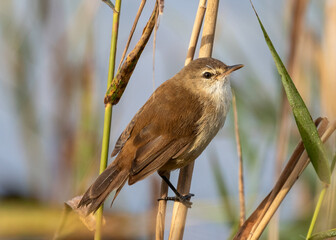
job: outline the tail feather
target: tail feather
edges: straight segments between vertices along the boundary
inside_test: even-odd
[[[115,189],[117,189],[117,192],[115,196],[118,194],[126,181],[129,175],[128,171],[121,170],[117,164],[112,164],[101,174],[100,174],[96,180],[89,188],[85,193],[82,198],[78,205],[78,208],[88,206],[87,214],[89,214],[96,211],[104,201],[111,192]]]

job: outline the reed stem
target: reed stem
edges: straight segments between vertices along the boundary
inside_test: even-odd
[[[208,0],[204,19],[204,26],[203,28],[201,45],[199,53],[199,57],[211,57],[212,53],[214,39],[215,33],[216,22],[218,10],[219,0]],[[187,211],[187,207],[183,204],[179,202],[175,202],[173,212],[170,232],[169,239],[172,240],[178,239],[182,240],[183,238],[184,231],[186,220]],[[178,183],[177,189],[180,193],[184,194],[188,194],[190,189],[194,165],[194,161],[188,165],[180,170],[179,178]]]
[[[116,0],[115,6],[115,10],[117,10],[113,12],[113,20],[111,41],[111,45],[110,52],[108,73],[107,88],[109,87],[112,81],[114,75],[115,67],[115,61],[117,46],[118,33],[120,10],[121,4],[121,0]],[[104,125],[103,134],[101,155],[100,164],[100,174],[106,169],[108,160],[109,145],[110,133],[112,114],[112,106],[109,102],[105,107],[104,120]],[[103,203],[97,211],[96,216],[96,228],[94,240],[102,240],[102,229],[103,207]]]

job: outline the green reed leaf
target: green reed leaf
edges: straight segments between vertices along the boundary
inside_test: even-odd
[[[291,108],[299,131],[305,148],[311,161],[320,180],[328,184],[330,183],[330,167],[327,158],[326,152],[323,144],[319,136],[310,114],[304,102],[296,88],[284,65],[281,60],[272,43],[257,13],[251,1],[250,1],[253,9],[256,15],[263,33],[266,42],[269,48],[272,55],[278,71],[281,77],[282,83],[284,88]]]

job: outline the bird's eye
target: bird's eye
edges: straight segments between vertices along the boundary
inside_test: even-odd
[[[207,79],[211,78],[213,74],[209,72],[204,72],[203,75],[203,77]]]

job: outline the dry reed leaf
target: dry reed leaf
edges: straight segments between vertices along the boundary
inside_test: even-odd
[[[108,5],[113,11],[115,13],[119,12],[117,10],[116,12],[115,6],[110,0],[101,0]]]
[[[144,29],[141,37],[132,51],[128,55],[125,61],[119,70],[108,89],[104,99],[105,104],[111,103],[110,104],[114,105],[118,103],[126,87],[131,76],[140,57],[142,52],[144,49],[154,28],[158,14],[158,3],[156,2],[154,9],[151,16]]]
[[[78,204],[82,198],[82,194],[81,196],[77,196],[71,199],[64,203],[66,211],[71,210],[75,212],[86,227],[91,231],[95,231],[96,227],[96,219],[93,213],[87,215],[88,209],[87,205],[86,207],[77,208]],[[106,223],[105,219],[103,216],[103,225]]]
[[[120,69],[120,67],[124,59],[129,46],[135,30],[139,19],[141,15],[143,9],[146,2],[146,0],[142,0],[141,2],[137,13],[132,27],[130,33],[124,50],[119,64],[118,69]]]
[[[252,239],[256,239],[261,235],[253,236],[254,232],[259,226],[263,220],[265,223],[264,217],[267,216],[267,223],[282,201],[302,172],[309,163],[309,160],[306,151],[304,154],[304,148],[302,140],[297,146],[273,189],[272,190],[251,215],[244,224],[239,230],[234,239],[250,239],[252,236]],[[331,130],[327,128],[328,124],[328,120],[325,118],[319,118],[315,121],[315,125],[319,126],[318,131],[319,135],[325,134],[324,141],[332,134],[335,129],[335,122],[331,126]],[[275,206],[271,208],[271,206],[276,202]],[[298,164],[300,159],[302,164]],[[260,233],[261,234],[264,228],[263,227]],[[291,182],[288,183],[289,178]]]

